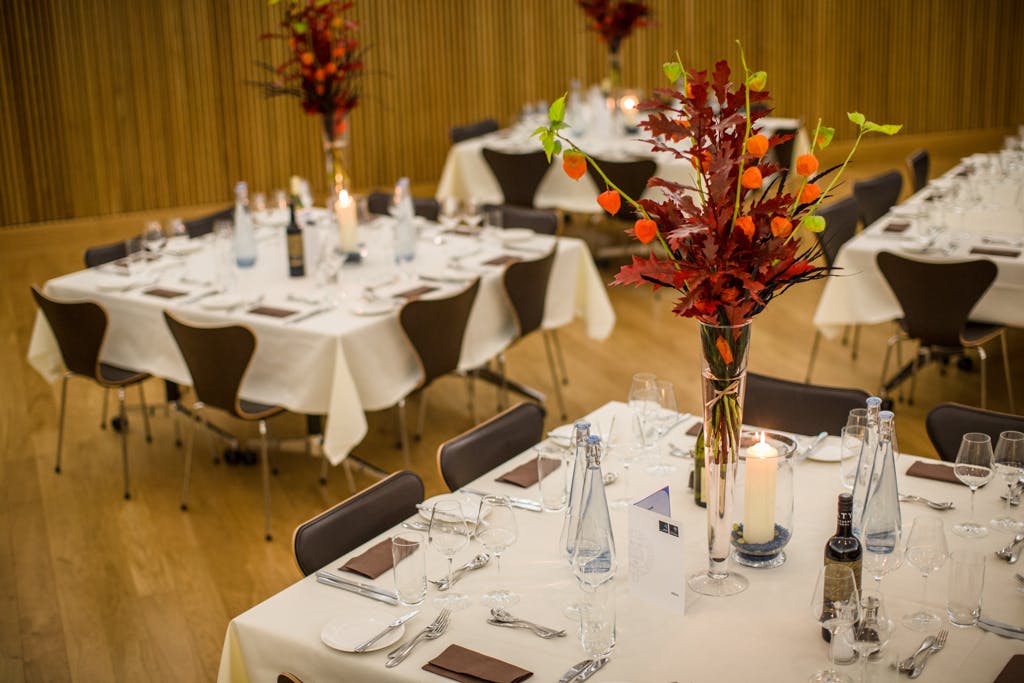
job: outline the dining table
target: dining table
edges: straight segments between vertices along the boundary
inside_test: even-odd
[[[1024,307],[1020,303],[1024,288],[1024,152],[1005,151],[988,154],[979,153],[964,159],[941,177],[934,179],[904,202],[895,206],[840,247],[834,264],[837,277],[828,277],[813,317],[813,324],[828,338],[835,338],[845,325],[884,323],[902,318],[902,309],[877,265],[876,256],[885,250],[913,260],[936,262],[961,262],[967,260],[986,259],[996,263],[998,272],[995,280],[971,312],[969,319],[1014,327],[1024,327]]]
[[[303,277],[289,277],[285,230],[287,210],[269,209],[253,213],[258,254],[255,266],[243,269],[234,265],[230,235],[211,233],[198,239],[172,238],[163,249],[135,260],[119,261],[53,278],[42,287],[46,294],[63,300],[91,300],[105,307],[109,322],[100,360],[187,385],[191,383],[187,369],[162,315],[165,310],[189,322],[203,324],[244,324],[254,332],[258,346],[240,390],[240,397],[304,414],[325,415],[323,449],[330,463],[339,464],[367,434],[366,412],[392,407],[420,383],[423,369],[399,322],[398,310],[407,299],[450,296],[479,277],[480,288],[470,313],[458,368],[475,370],[504,350],[516,337],[515,313],[503,291],[503,272],[509,263],[555,254],[544,306],[543,329],[557,329],[579,317],[589,338],[606,339],[615,325],[615,315],[605,287],[586,244],[579,239],[536,234],[525,230],[460,231],[418,219],[415,259],[396,263],[393,217],[380,216],[358,225],[358,252],[339,253],[337,224],[325,209],[310,209],[301,215],[306,271]],[[47,380],[54,383],[64,372],[60,350],[43,314],[37,314],[28,352],[29,363]]]
[[[692,468],[693,428],[700,418],[683,413],[655,444],[654,452],[633,461],[626,477],[624,455],[632,443],[631,408],[623,402],[609,402],[587,415],[593,430],[607,436],[608,445],[601,463],[605,475],[619,474],[606,488],[617,553],[615,579],[616,641],[607,664],[590,679],[595,682],[704,681],[803,681],[826,664],[827,649],[813,606],[821,603],[814,590],[827,539],[835,532],[837,494],[842,493],[839,438],[830,436],[807,452],[816,441],[808,435],[791,435],[797,446],[793,471],[793,522],[785,562],[776,568],[758,569],[729,565],[750,581],[747,590],[729,597],[708,597],[685,589],[684,603],[641,600],[634,583],[649,557],[630,532],[630,504],[668,486],[672,519],[678,522],[683,548],[682,564],[668,569],[682,576],[707,569],[707,512],[696,504],[687,483]],[[318,582],[312,573],[232,619],[225,635],[218,677],[219,682],[269,681],[285,670],[305,681],[442,681],[422,667],[454,644],[522,668],[534,674],[529,680],[556,681],[584,656],[577,633],[578,624],[566,616],[565,607],[583,597],[559,541],[564,512],[514,509],[519,538],[502,554],[500,580],[493,561],[465,575],[455,587],[471,599],[468,608],[452,613],[449,627],[439,638],[421,642],[401,665],[386,668],[387,652],[430,623],[440,611],[432,602],[441,593],[431,585],[419,612],[380,648],[358,654],[331,648],[324,642],[327,624],[385,623],[410,611],[408,607],[392,606]],[[949,563],[931,575],[924,595],[922,576],[908,563],[885,577],[880,588],[885,610],[896,626],[880,661],[872,664],[873,680],[901,681],[891,663],[912,654],[926,634],[903,627],[899,618],[924,604],[940,614],[950,634],[943,650],[934,654],[919,680],[954,683],[994,681],[1011,656],[1024,653],[1024,640],[1005,638],[975,627],[951,628],[944,616]],[[904,454],[896,459],[900,492],[954,503],[955,509],[942,511],[916,503],[901,504],[904,537],[917,516],[942,520],[950,550],[973,550],[985,556],[982,616],[1024,627],[1024,596],[1012,565],[992,555],[1011,535],[993,530],[987,538],[963,539],[950,533],[952,525],[968,516],[970,491],[965,485],[906,475],[909,465],[926,459]],[[544,640],[527,631],[488,624],[489,611],[480,598],[499,583],[522,596],[508,609],[516,616],[568,634]],[[537,485],[523,489],[496,478],[537,457],[533,447],[463,487],[485,493],[539,500]],[[341,565],[410,525],[422,524],[430,513],[422,512],[323,567],[336,575],[346,575]],[[975,516],[983,520],[1003,511],[998,480],[978,491]],[[445,558],[434,549],[428,551],[427,574],[432,580],[445,576]],[[547,452],[564,444],[565,425],[538,445]],[[483,551],[473,539],[455,558],[456,567]],[[368,583],[382,589],[393,589],[391,571]],[[841,666],[842,670],[860,680],[856,666]],[[869,593],[872,581],[865,571],[862,588]],[[465,501],[468,494],[462,489],[448,495]],[[366,583],[368,579],[347,573],[348,577]]]

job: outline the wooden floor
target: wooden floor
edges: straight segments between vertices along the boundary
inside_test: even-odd
[[[275,541],[263,542],[258,467],[214,465],[208,457],[196,458],[190,511],[178,510],[183,453],[173,445],[173,422],[158,406],[153,423],[155,442],[143,441],[137,412],[131,418],[130,443],[134,497],[129,503],[121,498],[119,436],[100,427],[101,390],[84,379],[71,381],[63,474],[53,473],[58,395],[24,361],[35,312],[27,286],[80,267],[84,247],[137,232],[149,216],[164,219],[178,211],[0,230],[0,530],[0,681],[185,681],[214,679],[228,619],[300,578],[289,547],[292,529],[300,522],[350,494],[339,472],[323,488],[316,483],[319,462],[294,452],[275,457],[281,473],[272,482]],[[624,400],[632,372],[646,370],[675,381],[681,410],[698,410],[696,323],[671,316],[669,297],[615,287],[609,291],[619,320],[611,337],[601,343],[589,340],[578,322],[560,332],[572,382],[566,389],[569,413],[575,417],[613,399]],[[751,369],[790,379],[802,379],[814,333],[810,322],[820,294],[820,282],[796,288],[773,304],[755,323]],[[1003,131],[898,139],[865,147],[850,178],[903,166],[903,157],[917,145],[927,146],[933,154],[933,173],[940,173],[968,152],[999,147]],[[916,405],[896,405],[900,441],[908,452],[932,455],[922,420],[929,408],[944,399],[978,404],[978,373],[929,368],[920,379]],[[434,464],[437,444],[470,426],[462,386],[454,379],[443,379],[433,389],[427,432],[413,450],[415,468],[427,481],[428,495],[443,490]],[[818,383],[876,389],[888,325],[863,328],[858,359],[839,343],[823,343],[814,378]],[[370,414],[370,432],[356,453],[386,471],[401,468],[390,412]],[[551,387],[540,339],[527,339],[509,353],[509,374],[544,391]],[[999,348],[990,349],[990,408],[1008,410]],[[1016,402],[1024,407],[1024,332],[1011,330],[1009,340],[1017,365]],[[275,436],[301,435],[305,422],[293,415],[271,422]],[[480,415],[494,409],[494,393],[480,392]],[[145,386],[150,400],[159,399],[163,387],[155,380]],[[197,214],[207,207],[193,207],[180,212]],[[560,421],[549,411],[549,427]],[[359,487],[372,481],[360,474]]]

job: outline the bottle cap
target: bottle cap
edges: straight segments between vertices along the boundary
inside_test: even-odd
[[[890,421],[894,419],[894,413],[895,412],[891,411],[884,410],[879,412],[879,421]]]
[[[882,399],[876,396],[872,396],[867,399],[866,404],[868,408],[876,407],[880,407],[882,403]]]

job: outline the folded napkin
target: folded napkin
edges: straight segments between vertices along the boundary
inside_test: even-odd
[[[340,569],[356,573],[371,579],[375,579],[394,566],[391,539],[387,538],[370,548],[359,556],[349,559]]]
[[[164,288],[157,287],[149,289],[144,292],[147,295],[156,296],[162,298],[176,298],[185,295],[186,292]]]
[[[429,293],[436,291],[438,288],[434,286],[419,286],[393,295],[394,297],[409,300],[417,299],[423,295]]]
[[[531,677],[534,673],[508,663],[457,645],[451,645],[439,655],[422,667],[426,671],[454,680],[466,683],[517,683]]]
[[[911,224],[905,221],[891,221],[886,226],[883,231],[889,233],[900,233],[904,232],[910,228]]]
[[[928,463],[921,461],[916,461],[906,471],[907,475],[959,484],[964,485],[955,475],[952,467],[938,463]]]
[[[992,247],[972,247],[969,253],[976,255],[983,255],[998,256],[1012,258],[1016,258],[1021,255],[1021,251],[1016,249]]]
[[[266,306],[258,306],[248,310],[249,314],[263,315],[278,318],[282,318],[290,316],[298,312],[296,311],[297,310]]]
[[[491,259],[482,263],[481,265],[498,266],[505,265],[516,262],[520,260],[518,257],[507,255],[503,255]]]
[[[994,683],[1018,683],[1024,679],[1024,655],[1019,654],[1011,657],[1007,664],[995,680]]]
[[[496,481],[510,483],[525,488],[527,488],[539,482],[538,469],[536,461],[530,460],[497,478]],[[542,458],[544,474],[546,476],[555,470],[561,465],[560,460],[551,458]]]

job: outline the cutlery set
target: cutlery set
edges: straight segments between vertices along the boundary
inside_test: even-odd
[[[393,668],[405,660],[419,642],[424,639],[433,640],[444,634],[450,622],[451,611],[444,608],[438,615],[433,622],[419,632],[410,640],[388,653],[388,658],[385,664],[386,668]]]
[[[922,674],[928,659],[931,655],[942,650],[946,643],[948,636],[948,629],[941,629],[936,636],[927,636],[918,649],[913,655],[899,662],[897,666],[898,671],[902,673],[907,673],[911,679],[916,679]]]
[[[1024,532],[1019,532],[1007,546],[995,552],[996,556],[1006,561],[1010,564],[1015,564],[1019,558],[1021,553],[1024,548]]]

